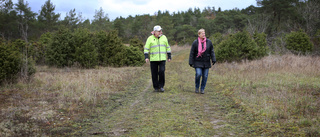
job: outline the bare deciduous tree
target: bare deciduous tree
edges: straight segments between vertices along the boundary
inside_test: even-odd
[[[311,35],[315,33],[318,30],[314,29],[316,26],[316,24],[320,22],[320,1],[316,0],[303,0],[304,4],[303,2],[304,5],[301,4],[298,9],[298,11],[302,16],[305,21],[305,27],[307,34]]]
[[[250,19],[248,19],[247,31],[251,34],[254,34],[256,32],[261,33],[265,33],[266,30],[268,26],[268,21],[269,23],[270,16],[265,14],[260,14],[262,15],[258,15],[256,18]]]

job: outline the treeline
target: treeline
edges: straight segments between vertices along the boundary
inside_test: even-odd
[[[236,9],[221,11],[221,9],[209,6],[202,10],[196,8],[185,11],[174,12],[171,14],[167,11],[159,11],[153,15],[146,14],[126,17],[119,17],[112,21],[108,18],[108,14],[104,12],[102,8],[96,11],[95,15],[93,20],[83,18],[81,12],[76,13],[76,9],[71,9],[66,15],[64,19],[60,20],[60,14],[55,12],[55,5],[49,0],[45,1],[39,13],[33,12],[26,1],[20,0],[16,4],[10,0],[1,0],[0,23],[1,48],[0,57],[0,63],[1,70],[12,70],[12,68],[6,69],[7,63],[20,62],[19,65],[11,65],[19,68],[19,71],[1,72],[1,79],[8,79],[2,76],[8,73],[19,73],[24,75],[33,74],[32,64],[41,64],[60,67],[71,66],[78,66],[86,68],[92,68],[99,65],[106,66],[131,66],[143,64],[143,57],[140,57],[140,52],[143,48],[144,42],[149,35],[154,25],[161,25],[164,33],[168,38],[171,45],[181,45],[190,44],[197,36],[197,30],[204,27],[207,36],[213,41],[217,54],[218,61],[236,61],[244,59],[256,59],[264,56],[269,53],[274,54],[284,54],[288,52],[299,54],[311,54],[315,55],[319,54],[320,28],[320,2],[316,0],[257,0],[257,7],[251,5],[244,9]],[[13,51],[9,57],[4,51]],[[124,46],[123,42],[129,44],[129,46]],[[10,56],[13,61],[7,61]]]

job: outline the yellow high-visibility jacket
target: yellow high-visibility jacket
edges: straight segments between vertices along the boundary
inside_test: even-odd
[[[166,36],[164,35],[163,35],[158,38],[153,35],[150,35],[147,40],[144,48],[144,52],[145,58],[149,58],[148,56],[150,52],[150,61],[163,61],[167,60],[167,58],[166,54],[168,54],[168,59],[171,59],[171,49]]]

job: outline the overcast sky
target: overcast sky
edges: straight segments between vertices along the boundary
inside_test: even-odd
[[[88,19],[92,20],[94,18],[95,12],[101,8],[102,8],[106,15],[107,14],[111,21],[118,17],[123,16],[121,17],[126,18],[130,15],[132,16],[139,15],[148,14],[152,15],[158,11],[167,11],[171,14],[174,12],[182,11],[186,11],[190,8],[200,8],[201,12],[205,7],[216,7],[216,11],[219,7],[223,10],[228,10],[236,8],[241,9],[245,8],[251,5],[256,6],[256,0],[51,0],[51,3],[56,6],[55,12],[61,14],[60,20],[63,20],[66,15],[70,10],[75,8],[77,14],[81,11],[83,19]],[[31,10],[37,13],[41,10],[41,6],[48,0],[24,0],[29,3],[29,7],[31,7]],[[16,4],[18,0],[13,0],[13,3]]]

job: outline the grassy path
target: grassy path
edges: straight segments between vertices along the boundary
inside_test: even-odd
[[[90,135],[95,136],[217,136],[237,136],[241,135],[241,128],[237,127],[233,124],[227,122],[224,118],[227,110],[225,105],[230,100],[219,95],[215,92],[221,87],[214,78],[214,70],[210,70],[208,83],[204,94],[194,94],[194,69],[188,66],[188,56],[189,50],[184,50],[175,54],[172,62],[167,62],[166,71],[166,79],[165,92],[163,93],[153,92],[150,73],[150,69],[140,76],[142,77],[134,81],[132,87],[124,94],[115,99],[120,105],[111,111],[106,111],[102,110],[99,115],[99,118],[92,122],[88,128],[82,130],[81,135],[86,136]]]
[[[0,109],[0,136],[142,136],[211,136],[215,137],[226,136],[320,136],[320,70],[320,57],[285,55],[281,56],[271,55],[258,60],[227,63],[219,63],[210,70],[206,89],[204,95],[194,93],[194,69],[188,66],[189,47],[174,47],[173,62],[167,62],[165,93],[153,93],[149,63],[139,67],[127,67],[119,68],[105,67],[94,69],[62,68],[64,69],[40,67],[33,80],[27,83],[21,82],[6,85],[0,88]]]

